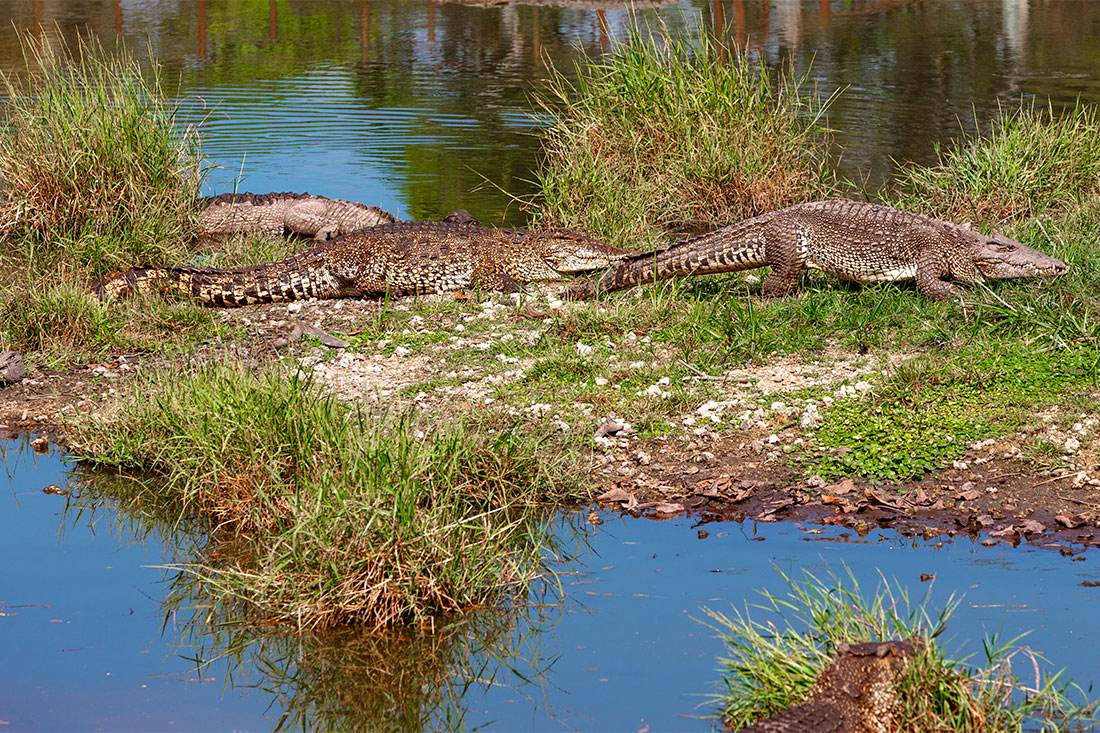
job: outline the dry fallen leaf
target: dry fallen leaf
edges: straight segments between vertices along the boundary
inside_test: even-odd
[[[683,504],[675,502],[670,502],[659,501],[651,503],[656,513],[669,514],[674,514],[683,512],[685,510]]]
[[[1015,526],[1023,534],[1041,534],[1046,531],[1046,527],[1038,521],[1028,519]]]
[[[853,480],[849,478],[846,478],[835,484],[826,487],[822,490],[835,495],[844,495],[856,490],[856,486]]]
[[[1056,522],[1066,528],[1075,529],[1085,524],[1086,518],[1082,514],[1071,515],[1059,514],[1054,517]]]

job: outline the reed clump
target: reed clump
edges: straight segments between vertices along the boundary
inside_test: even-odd
[[[938,149],[938,163],[932,166],[906,165],[899,170],[887,196],[895,206],[920,211],[957,222],[969,222],[996,227],[1048,214],[1069,212],[1100,195],[1100,120],[1094,107],[1080,105],[1059,114],[1052,109],[1029,106],[1003,111],[988,133],[965,136],[953,145]]]
[[[719,44],[704,33],[695,38],[633,31],[603,58],[578,62],[575,84],[557,70],[535,101],[551,121],[544,135],[544,156],[537,176],[542,198],[540,214],[544,220],[572,227],[629,247],[660,244],[667,231],[708,229],[806,200],[825,198],[837,192],[837,180],[828,161],[828,134],[822,123],[823,104],[803,90],[803,80],[786,71],[773,80],[766,69],[742,52]]]
[[[55,357],[68,355],[72,350],[100,352],[134,345],[130,335],[174,341],[173,334],[150,327],[149,320],[126,309],[109,311],[87,295],[89,282],[109,272],[138,264],[185,259],[189,246],[190,218],[204,174],[198,136],[178,126],[175,107],[166,100],[156,67],[146,68],[125,50],[105,51],[95,40],[81,39],[71,48],[56,33],[22,39],[26,70],[4,74],[0,81],[7,98],[2,112],[6,123],[0,130],[0,245],[0,347],[28,351],[46,348]],[[192,322],[210,321],[194,315]]]
[[[238,599],[256,619],[313,628],[356,623],[379,627],[498,601],[540,574],[547,549],[538,507],[543,503],[576,495],[576,462],[547,450],[543,439],[509,426],[460,422],[431,425],[407,416],[353,409],[323,394],[304,376],[270,371],[256,375],[236,365],[205,368],[180,378],[164,373],[134,389],[111,420],[92,420],[76,427],[78,454],[94,465],[158,474],[161,478],[147,483],[150,500],[175,502],[183,513],[201,513],[221,532],[239,533],[250,549],[220,564],[199,563],[185,567],[206,583],[218,600]]]
[[[782,575],[789,589],[782,596],[764,592],[758,615],[769,617],[764,621],[753,619],[748,609],[728,615],[708,609],[707,613],[731,655],[721,661],[723,692],[715,697],[719,719],[732,730],[787,709],[805,698],[822,669],[835,658],[838,644],[898,639],[917,640],[918,651],[894,684],[902,705],[897,733],[921,733],[934,730],[985,733],[1030,730],[1068,730],[1094,722],[1095,705],[1088,703],[1082,690],[1063,679],[1063,675],[1040,672],[1046,661],[1038,654],[1019,645],[1020,638],[1001,643],[995,637],[982,643],[986,663],[976,667],[948,657],[936,640],[960,602],[953,595],[939,613],[929,612],[929,598],[913,603],[902,586],[885,583],[868,599],[852,576],[844,580],[831,576],[823,580],[807,572],[801,581]],[[1014,673],[1013,662],[1024,665],[1029,675],[1026,682]]]
[[[23,38],[26,73],[19,75],[5,74],[1,80],[8,100],[4,110],[6,124],[0,137],[0,180],[6,204],[0,212],[0,229],[24,244],[24,254],[39,258],[56,257],[88,266],[94,274],[182,246],[186,237],[187,214],[192,210],[203,176],[198,136],[179,131],[174,107],[166,100],[156,68],[146,69],[125,49],[108,53],[94,40],[81,38],[73,49],[49,33],[38,38]]]

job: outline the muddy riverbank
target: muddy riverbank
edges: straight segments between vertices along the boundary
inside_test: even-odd
[[[915,356],[911,353],[859,353],[837,348],[800,358],[797,354],[745,364],[697,380],[689,369],[682,383],[707,385],[709,390],[662,398],[641,391],[625,404],[601,404],[599,395],[581,389],[591,403],[569,394],[558,404],[519,388],[504,390],[501,385],[522,385],[538,361],[523,348],[560,331],[584,306],[560,301],[561,286],[544,286],[520,298],[489,294],[472,300],[440,295],[389,304],[352,300],[263,305],[220,312],[237,336],[223,343],[207,343],[177,354],[119,354],[62,368],[32,363],[23,382],[0,389],[0,431],[10,436],[26,430],[65,443],[74,420],[108,414],[121,396],[140,387],[142,372],[179,369],[216,360],[233,360],[255,367],[277,361],[308,373],[342,401],[367,406],[380,403],[420,412],[439,413],[472,408],[500,412],[524,426],[578,443],[600,502],[633,514],[668,517],[686,514],[703,524],[719,520],[791,521],[848,527],[857,537],[878,526],[926,538],[979,535],[984,542],[1052,546],[1069,555],[1100,543],[1100,468],[1096,464],[1095,417],[1046,411],[1021,430],[970,444],[961,458],[911,481],[825,480],[799,464],[799,449],[814,430],[816,410],[793,396],[812,386],[843,399],[862,400],[879,374]],[[1038,436],[1064,449],[1043,459],[1029,448]],[[662,368],[663,348],[653,342],[644,346],[654,367]],[[624,390],[597,376],[589,386],[622,396]],[[640,361],[611,351],[604,358],[641,369]],[[667,377],[653,380],[650,393],[677,388]],[[378,328],[384,310],[389,325]],[[645,413],[660,415],[659,425]]]

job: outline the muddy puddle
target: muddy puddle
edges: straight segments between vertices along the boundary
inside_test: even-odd
[[[906,538],[890,530],[873,530],[863,538],[843,528],[802,527],[795,523],[712,522],[701,528],[685,517],[661,522],[604,512],[601,526],[587,523],[588,511],[568,514],[555,526],[576,560],[558,567],[563,598],[542,594],[531,606],[440,621],[434,630],[407,629],[379,636],[352,630],[323,634],[278,634],[218,624],[218,618],[180,587],[180,575],[157,566],[194,559],[202,538],[160,518],[94,501],[86,494],[45,493],[69,488],[67,468],[58,454],[37,455],[22,441],[0,441],[7,478],[0,487],[0,541],[5,560],[0,590],[0,717],[6,730],[105,729],[258,730],[291,727],[684,730],[710,730],[708,695],[716,691],[723,644],[702,622],[706,608],[722,611],[759,601],[759,589],[785,590],[778,572],[849,573],[868,591],[883,577],[903,583],[915,600],[930,592],[936,609],[953,593],[964,597],[948,630],[948,649],[980,655],[983,635],[1007,639],[1029,631],[1026,641],[1085,688],[1100,679],[1097,614],[1100,574],[1094,549],[1071,558],[1054,551],[1000,544],[991,548],[964,537],[941,543]]]

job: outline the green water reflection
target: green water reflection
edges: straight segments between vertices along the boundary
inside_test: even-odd
[[[936,143],[985,125],[1002,106],[1033,98],[1059,106],[1100,100],[1100,3],[1068,0],[1038,3],[1021,0],[944,0],[932,3],[897,0],[693,0],[660,8],[649,2],[633,13],[614,0],[540,0],[494,7],[411,0],[187,0],[142,4],[102,0],[25,0],[0,7],[0,60],[8,69],[20,65],[16,32],[57,26],[70,39],[83,26],[109,42],[121,37],[131,48],[156,55],[170,81],[177,79],[191,120],[205,119],[206,153],[226,168],[211,179],[218,191],[228,190],[237,171],[245,171],[245,189],[306,189],[381,203],[407,217],[437,217],[455,208],[467,208],[488,221],[523,222],[527,216],[513,197],[529,197],[538,156],[537,122],[529,117],[531,95],[546,76],[548,62],[569,74],[577,54],[597,55],[633,24],[718,34],[776,67],[791,58],[823,95],[841,90],[830,112],[845,174],[874,187],[885,181],[897,160],[931,161]]]

